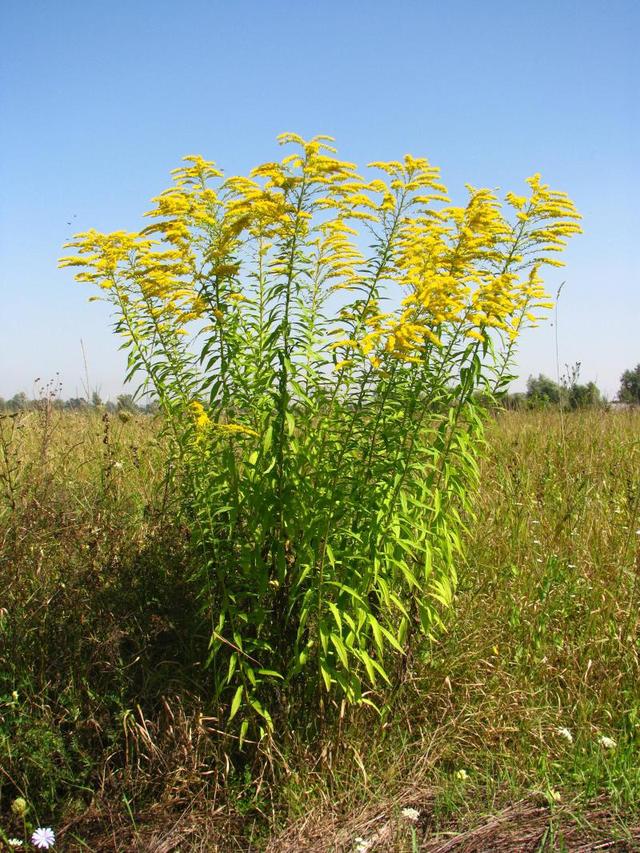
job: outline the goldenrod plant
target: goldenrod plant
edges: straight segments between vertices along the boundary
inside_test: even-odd
[[[278,140],[292,150],[281,161],[261,164],[246,177],[225,177],[215,164],[193,155],[173,175],[173,185],[155,198],[149,224],[138,233],[81,233],[68,245],[77,251],[60,264],[81,267],[76,278],[96,284],[115,309],[117,328],[129,353],[129,370],[161,403],[174,452],[176,486],[193,545],[194,576],[211,629],[209,661],[217,700],[226,706],[228,721],[238,720],[240,738],[267,732],[294,705],[332,701],[383,705],[403,655],[437,630],[454,594],[464,520],[470,513],[482,438],[483,400],[505,389],[517,336],[550,306],[541,278],[543,265],[555,265],[567,239],[580,231],[579,214],[565,193],[550,190],[535,174],[523,196],[508,192],[502,203],[494,191],[467,186],[468,200],[462,207],[451,204],[437,168],[421,157],[370,164],[367,178],[351,163],[340,160],[329,136],[304,139],[285,133]]]

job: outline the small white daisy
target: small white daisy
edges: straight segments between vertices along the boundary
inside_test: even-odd
[[[39,828],[35,830],[31,837],[31,841],[34,846],[43,849],[49,849],[55,845],[55,833],[51,828],[45,827],[47,828]]]
[[[354,853],[367,853],[372,846],[372,842],[360,837],[355,838],[355,844]]]
[[[599,742],[601,746],[605,749],[614,749],[617,745],[616,740],[604,735],[599,738]]]
[[[407,807],[402,809],[402,817],[413,822],[415,822],[419,819],[420,811],[411,807]]]
[[[559,727],[556,731],[559,736],[564,738],[568,743],[573,744],[573,736],[571,732],[568,728],[564,727]]]
[[[13,848],[17,848],[22,847],[24,842],[21,840],[17,838],[10,838],[7,842],[9,846]]]

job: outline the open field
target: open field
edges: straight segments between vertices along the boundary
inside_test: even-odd
[[[632,850],[640,848],[640,646],[638,604],[640,573],[640,412],[508,413],[490,423],[474,522],[470,523],[456,601],[446,619],[447,629],[399,670],[393,703],[380,720],[366,707],[332,715],[314,736],[290,733],[272,745],[239,752],[234,742],[219,733],[218,711],[208,705],[206,659],[208,635],[199,623],[197,600],[190,584],[185,531],[175,520],[171,493],[162,487],[167,455],[152,418],[60,413],[45,408],[1,421],[0,479],[0,827],[7,836],[20,834],[23,820],[10,811],[16,796],[27,800],[29,823],[56,827],[62,850],[319,850],[553,850]],[[420,811],[416,823],[401,815],[407,806]]]

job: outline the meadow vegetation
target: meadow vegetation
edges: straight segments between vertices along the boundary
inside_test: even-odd
[[[640,800],[638,631],[640,416],[637,412],[509,412],[490,421],[474,519],[466,535],[455,608],[423,654],[408,656],[383,720],[370,707],[347,707],[311,737],[292,730],[283,734],[277,754],[261,746],[240,749],[224,731],[203,668],[209,641],[189,579],[188,535],[165,490],[166,450],[159,423],[148,418],[64,413],[45,408],[2,419],[1,569],[3,578],[0,743],[2,829],[8,836],[21,830],[10,804],[21,795],[29,804],[28,820],[62,829],[63,849],[124,850],[355,849],[355,838],[371,839],[382,830],[377,849],[411,849],[413,828],[424,849],[517,849],[563,849],[588,849],[587,840],[621,838],[619,849],[633,849]],[[420,811],[419,823],[408,825],[400,814],[407,805]],[[454,832],[467,833],[456,848]]]

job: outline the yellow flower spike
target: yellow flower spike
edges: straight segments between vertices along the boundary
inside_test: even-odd
[[[348,338],[348,339],[341,340],[330,344],[329,349],[335,349],[341,347],[355,347],[359,344],[356,340]]]
[[[367,164],[369,168],[377,169],[384,172],[390,176],[393,177],[403,174],[403,164],[397,161],[375,161]]]
[[[199,401],[195,400],[190,403],[190,409],[195,422],[196,427],[200,430],[205,429],[211,423],[208,415],[205,410],[203,405]]]
[[[519,196],[511,192],[507,192],[505,197],[509,204],[511,204],[516,210],[521,211],[525,206],[527,202],[527,198],[524,196]]]
[[[479,342],[483,342],[486,340],[485,336],[475,329],[470,329],[465,332],[465,336],[471,338],[478,340]]]
[[[280,145],[292,144],[296,144],[301,146],[305,146],[305,141],[302,137],[297,134],[289,132],[279,134],[276,138]]]
[[[180,185],[191,184],[195,181],[199,181],[203,182],[212,178],[223,178],[223,173],[216,166],[214,162],[205,160],[199,155],[187,155],[181,159],[191,165],[172,170],[172,174],[176,183]]]
[[[225,434],[241,435],[245,435],[254,437],[258,437],[259,434],[254,430],[244,425],[233,423],[216,423],[212,425],[216,430]]]
[[[384,197],[382,201],[378,207],[379,210],[384,211],[391,211],[395,210],[396,206],[396,200],[394,196],[389,193],[385,193]]]

